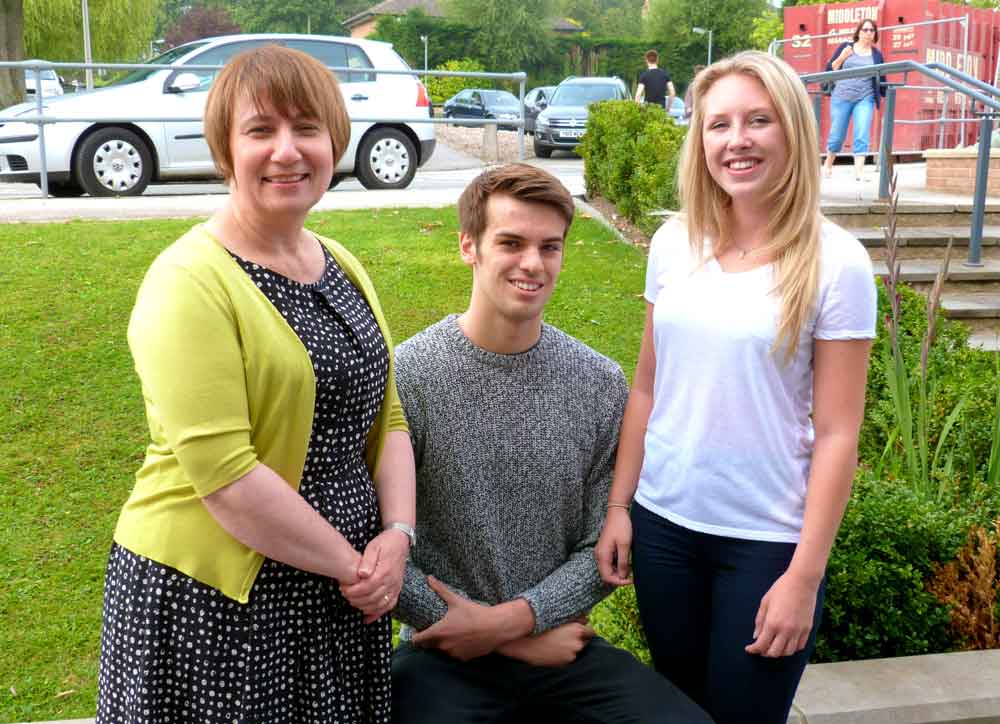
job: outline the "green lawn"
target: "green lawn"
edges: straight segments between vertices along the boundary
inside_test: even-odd
[[[103,570],[117,512],[129,492],[133,473],[141,460],[146,436],[142,405],[125,340],[127,319],[140,278],[155,255],[190,226],[191,221],[146,221],[138,222],[83,222],[0,226],[0,456],[0,723],[92,716],[94,711]],[[458,258],[455,210],[417,210],[316,213],[307,226],[346,244],[362,260],[374,280],[398,343],[448,313],[465,308],[471,274]],[[565,267],[546,319],[613,358],[631,375],[641,334],[644,255],[593,221],[581,220],[569,231]]]

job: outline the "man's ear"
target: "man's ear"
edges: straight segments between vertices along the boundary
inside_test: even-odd
[[[470,235],[464,232],[459,232],[459,245],[461,257],[464,263],[472,267],[476,262],[476,243],[474,238]]]

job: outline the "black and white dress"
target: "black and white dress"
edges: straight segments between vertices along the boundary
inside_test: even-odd
[[[336,581],[266,559],[245,605],[177,571],[113,545],[106,577],[99,682],[97,724],[310,724],[364,724],[390,721],[391,624],[388,615],[366,627],[359,612],[340,595]],[[374,487],[364,461],[365,440],[382,403],[388,372],[388,350],[369,306],[325,248],[326,268],[319,282],[304,285],[240,258],[235,259],[296,332],[312,359],[317,387],[314,423],[299,493],[360,551],[381,529]]]

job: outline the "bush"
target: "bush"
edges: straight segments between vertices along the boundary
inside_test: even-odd
[[[453,76],[429,76],[427,83],[427,89],[433,103],[439,105],[467,87],[492,87],[492,81],[488,79],[481,79]],[[460,60],[449,60],[434,70],[449,71],[484,72],[484,67],[478,60],[464,58]]]
[[[911,655],[952,650],[957,647],[948,630],[948,609],[925,589],[925,581],[933,574],[933,564],[952,559],[964,542],[971,520],[966,512],[948,510],[920,496],[907,485],[876,479],[863,470],[859,475],[828,564],[826,597],[822,623],[813,660],[820,662]]]
[[[607,101],[591,105],[586,133],[577,151],[585,160],[584,171],[588,194],[603,196],[617,205],[619,212],[650,234],[660,221],[648,215],[650,211],[677,207],[676,168],[679,152],[687,131],[673,122],[662,108],[625,101]]]

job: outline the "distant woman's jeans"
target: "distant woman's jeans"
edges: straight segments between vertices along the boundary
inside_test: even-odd
[[[845,139],[849,120],[853,120],[852,152],[856,157],[868,154],[871,122],[874,111],[874,94],[856,101],[847,101],[831,97],[831,125],[828,138],[827,150],[832,153],[838,153],[842,147]]]

